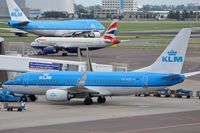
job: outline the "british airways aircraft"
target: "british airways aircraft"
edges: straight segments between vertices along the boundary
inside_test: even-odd
[[[19,33],[24,34],[24,31],[27,32],[40,36],[62,37],[70,37],[82,35],[87,35],[93,37],[100,37],[100,33],[104,32],[105,28],[101,23],[96,20],[79,20],[59,21],[32,21],[28,19],[22,11],[13,0],[6,0],[7,2],[8,7],[11,19],[8,23],[8,24],[10,27],[18,29],[22,31],[23,32],[18,31],[18,33],[15,33],[19,35],[21,34]]]
[[[78,48],[80,48],[81,55],[82,55],[82,51],[86,50],[87,47],[90,50],[96,50],[111,46],[119,44],[121,41],[115,38],[116,36],[118,24],[118,20],[114,20],[108,28],[108,29],[102,37],[98,38],[75,38],[69,37],[71,38],[61,37],[42,37],[38,38],[33,42],[31,44],[32,47],[36,49],[41,49],[41,51],[37,54],[41,55],[54,54],[59,52],[60,51],[61,51],[64,53],[61,55],[66,56],[68,52],[69,53],[78,53]],[[63,52],[64,51],[68,51],[67,52]]]
[[[35,72],[20,74],[14,79],[8,81],[3,84],[3,87],[8,89],[14,93],[18,93],[28,95],[46,95],[46,99],[50,101],[69,101],[75,98],[85,99],[84,102],[85,105],[91,105],[93,102],[92,97],[98,97],[97,100],[98,103],[106,103],[106,96],[117,96],[130,95],[139,92],[149,91],[156,90],[160,88],[172,86],[181,83],[188,77],[195,75],[200,74],[200,71],[196,72],[186,73],[181,73],[186,53],[191,32],[190,28],[187,29],[182,29],[172,42],[168,46],[165,50],[160,56],[151,66],[131,72]]]

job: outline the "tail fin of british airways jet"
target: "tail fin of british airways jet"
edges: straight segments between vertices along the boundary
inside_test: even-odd
[[[114,44],[116,44],[120,43],[120,41],[116,39],[117,29],[118,29],[118,25],[119,19],[118,21],[117,19],[113,21],[110,25],[105,33],[102,38],[103,38],[110,41]]]
[[[178,34],[168,46],[165,50],[155,62],[150,66],[142,69],[136,70],[136,72],[146,72],[161,73],[165,73],[180,74],[182,70],[183,65],[185,58],[186,53],[189,41],[191,33],[191,28],[184,28],[186,29],[182,29]]]
[[[29,21],[29,20],[18,6],[15,2],[14,0],[6,0],[9,12],[11,19],[11,20],[16,21],[20,21],[25,22]]]

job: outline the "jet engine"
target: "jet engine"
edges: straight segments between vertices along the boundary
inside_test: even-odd
[[[49,101],[59,101],[57,102],[62,101],[69,101],[68,92],[64,90],[54,89],[50,89],[52,90],[48,90],[46,93],[46,99]]]
[[[78,48],[76,47],[69,47],[71,48],[67,48],[66,51],[69,53],[78,53]]]
[[[93,38],[100,38],[101,36],[102,35],[98,32],[91,32],[88,36],[88,37]]]
[[[58,50],[54,47],[47,47],[43,49],[43,53],[46,54],[53,54],[58,53]]]

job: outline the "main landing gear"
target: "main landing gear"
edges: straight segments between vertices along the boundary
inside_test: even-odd
[[[92,105],[93,103],[93,102],[92,98],[89,97],[85,99],[84,102],[85,105]],[[98,97],[97,100],[97,102],[101,104],[106,102],[106,98],[104,97]]]
[[[86,105],[90,105],[94,103],[93,102],[92,98],[86,98],[84,101],[85,106]]]
[[[97,100],[98,103],[105,103],[106,102],[106,98],[104,97],[98,97]]]

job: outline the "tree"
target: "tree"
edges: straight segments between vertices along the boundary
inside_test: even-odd
[[[65,13],[56,11],[47,11],[49,12],[44,12],[43,14],[45,18],[67,18],[67,15]]]

